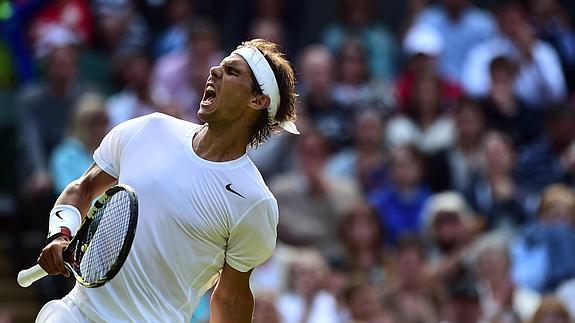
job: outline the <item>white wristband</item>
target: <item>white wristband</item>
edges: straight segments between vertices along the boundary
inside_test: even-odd
[[[67,228],[70,232],[73,237],[76,234],[81,224],[81,219],[82,219],[80,211],[76,207],[69,205],[61,204],[63,205],[57,205],[51,210],[49,220],[49,227],[48,238],[49,238],[56,234],[61,233],[61,227]]]

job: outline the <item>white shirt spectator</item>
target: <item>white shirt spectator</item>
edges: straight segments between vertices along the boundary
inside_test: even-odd
[[[452,118],[442,117],[437,118],[434,123],[425,129],[421,129],[417,124],[410,119],[402,116],[398,116],[390,120],[387,126],[386,133],[386,140],[393,146],[409,144],[413,144],[423,152],[428,153],[436,152],[453,144],[454,140],[454,124]]]
[[[468,94],[478,97],[486,95],[490,87],[490,75],[489,66],[492,60],[499,56],[506,56],[519,63],[519,68],[515,83],[515,91],[518,97],[531,106],[540,106],[565,99],[567,91],[565,81],[558,55],[550,45],[538,40],[533,47],[531,61],[521,60],[519,51],[512,41],[502,36],[498,36],[475,46],[470,52],[463,67],[463,87]]]
[[[331,323],[338,322],[337,302],[334,296],[324,291],[319,291],[314,297],[310,306],[308,318],[306,323]],[[306,307],[305,300],[300,296],[292,293],[288,293],[281,296],[278,302],[278,307],[283,323],[300,323]]]
[[[442,6],[436,5],[428,8],[423,11],[415,21],[416,25],[422,24],[431,26],[440,33],[443,38],[444,43],[449,45],[444,47],[439,59],[439,66],[441,74],[448,79],[458,83],[462,81],[461,69],[468,51],[476,44],[494,35],[496,31],[496,25],[492,16],[486,11],[470,6],[464,10],[459,18],[455,20],[450,17],[448,13]]]

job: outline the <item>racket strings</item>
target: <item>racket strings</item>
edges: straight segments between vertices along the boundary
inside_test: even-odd
[[[80,260],[79,267],[82,278],[88,283],[92,283],[104,279],[119,257],[129,228],[130,214],[130,200],[129,193],[125,191],[120,191],[112,196],[108,202],[97,212],[89,228],[86,241],[90,241],[89,246],[79,246],[82,250],[83,255]]]

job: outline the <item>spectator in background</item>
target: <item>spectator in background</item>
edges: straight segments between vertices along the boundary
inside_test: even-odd
[[[84,46],[80,52],[78,65],[80,78],[83,80],[87,80],[94,84],[107,96],[114,94],[119,90],[113,76],[113,58],[121,51],[129,50],[128,45],[137,44],[145,45],[145,35],[135,35],[128,32],[132,15],[127,3],[124,7],[118,3],[118,6],[104,10],[105,6],[102,4],[94,6],[94,34],[92,46]],[[126,39],[131,37],[140,40],[134,41],[127,41]],[[111,2],[107,4],[111,6]]]
[[[521,148],[518,155],[517,176],[518,184],[527,190],[532,195],[538,194],[542,189],[551,184],[560,182],[566,177],[567,171],[566,166],[561,159],[564,154],[568,152],[568,148],[575,138],[575,112],[569,105],[561,104],[550,108],[545,112],[544,123],[544,133],[530,144]]]
[[[396,245],[400,236],[407,233],[417,233],[420,229],[424,207],[431,193],[423,181],[424,176],[423,169],[423,158],[419,151],[413,146],[399,146],[391,149],[390,181],[383,186],[378,188],[373,191],[368,193],[369,201],[377,210],[379,220],[382,226],[386,242],[392,246]]]
[[[396,257],[388,276],[387,283],[384,287],[384,303],[388,305],[396,314],[400,322],[405,323],[434,323],[438,322],[438,314],[435,307],[433,291],[435,282],[430,281],[426,281],[422,270],[425,265],[425,252],[423,244],[417,236],[413,234],[409,234],[400,238],[396,252]]]
[[[96,21],[100,23],[99,28],[104,36],[109,38],[103,39],[104,45],[111,46],[116,50],[110,53],[116,55],[120,51],[132,50],[136,48],[147,48],[150,41],[150,31],[143,16],[137,11],[133,0],[92,0],[92,6]]]
[[[571,188],[563,184],[554,184],[544,189],[541,194],[538,212],[538,217],[536,222],[524,228],[511,243],[512,267],[513,279],[519,286],[536,290],[541,293],[553,292],[564,282],[575,277],[575,235],[575,194]]]
[[[355,182],[349,179],[329,176],[325,170],[325,166],[329,155],[327,141],[317,133],[311,131],[298,137],[297,150],[297,164],[292,171],[278,176],[271,181],[270,187],[278,202],[278,206],[282,211],[278,226],[278,239],[288,244],[302,246],[312,247],[328,258],[341,255],[341,246],[337,245],[338,224],[344,213],[349,210],[355,200],[360,196]]]
[[[17,99],[17,112],[19,116],[19,129],[22,148],[22,158],[20,170],[23,177],[24,193],[28,195],[44,195],[51,191],[51,180],[48,168],[48,160],[53,150],[63,139],[66,127],[73,104],[80,94],[85,90],[86,86],[77,82],[77,59],[76,38],[70,31],[60,28],[56,29],[48,28],[41,41],[45,46],[46,51],[41,63],[46,73],[45,80],[30,84],[21,89]]]
[[[477,271],[477,278],[479,296],[482,312],[482,318],[485,322],[508,323],[520,323],[521,321],[514,308],[514,304],[518,301],[520,291],[515,287],[510,274],[510,259],[507,251],[508,243],[508,233],[498,232],[494,232],[479,238],[475,243],[477,250],[477,258],[474,265]]]
[[[481,141],[486,130],[485,119],[483,111],[478,102],[468,98],[460,99],[454,116],[455,124],[455,141],[453,145],[434,154],[428,157],[426,161],[426,169],[427,181],[434,192],[439,192],[447,190],[463,191],[468,188],[474,175],[479,171],[481,150]]]
[[[448,284],[446,296],[440,306],[440,323],[479,323],[482,316],[478,292],[476,286],[471,282],[462,281],[457,283]]]
[[[552,45],[558,54],[562,64],[564,74],[567,79],[568,87],[571,92],[575,91],[575,32],[566,11],[566,8],[557,0],[530,0],[529,5],[531,13],[531,19],[538,37]]]
[[[366,51],[360,39],[354,38],[346,38],[342,43],[337,54],[337,61],[336,66],[337,74],[337,81],[334,88],[334,99],[353,113],[357,113],[356,111],[368,108],[384,111],[389,115],[393,103],[391,88],[385,83],[372,80],[366,60]]]
[[[287,47],[286,41],[285,32],[283,27],[279,21],[267,18],[255,19],[250,25],[249,35],[250,33],[250,39],[256,38],[260,38],[268,40],[273,42],[285,48]]]
[[[499,33],[493,37],[478,44],[470,50],[463,67],[463,87],[470,95],[479,97],[484,96],[488,93],[490,87],[489,64],[496,57],[505,56],[512,60],[517,65],[518,69],[515,80],[515,94],[533,109],[544,109],[549,105],[565,99],[567,93],[565,80],[558,55],[552,47],[537,38],[533,28],[529,25],[526,13],[521,5],[517,2],[501,3],[496,12],[499,29]]]
[[[43,30],[53,25],[57,25],[73,31],[80,43],[87,44],[91,43],[93,35],[93,30],[92,13],[89,4],[87,0],[58,0],[48,2],[35,16],[30,25],[30,32],[32,37],[32,41],[35,43],[42,38]]]
[[[363,192],[367,192],[371,191],[377,187],[384,185],[387,179],[388,158],[384,148],[383,139],[383,122],[381,114],[377,111],[371,110],[367,110],[359,113],[354,120],[354,142],[352,146],[337,153],[331,157],[326,167],[329,174],[335,176],[346,177],[357,180],[360,187]]]
[[[211,67],[219,65],[224,56],[220,47],[218,33],[216,27],[213,22],[207,19],[197,19],[192,25],[188,33],[189,37],[188,47],[186,51],[172,53],[164,56],[157,60],[153,73],[153,87],[165,89],[176,105],[180,107],[182,113],[181,117],[186,120],[198,123],[202,123],[197,118],[196,114],[199,107],[199,103],[204,90],[206,80],[205,75],[208,75]]]
[[[164,14],[168,25],[164,30],[157,38],[154,45],[154,57],[160,57],[170,53],[183,51],[186,49],[188,42],[188,36],[189,24],[194,18],[194,1],[186,0],[168,0],[164,2]]]
[[[460,84],[465,81],[465,75],[462,75],[462,69],[466,57],[470,48],[476,44],[490,37],[495,33],[496,29],[495,23],[490,14],[472,5],[471,0],[442,0],[438,4],[430,6],[422,12],[415,20],[415,25],[428,25],[434,28],[441,33],[445,44],[447,44],[439,57],[439,66],[441,74],[447,79],[453,82]]]
[[[342,20],[335,24],[328,26],[324,31],[322,37],[323,42],[334,53],[340,52],[347,38],[354,37],[359,39],[365,49],[365,58],[368,68],[369,74],[375,79],[382,80],[389,80],[395,75],[397,58],[395,41],[392,35],[386,27],[376,22],[374,18],[374,0],[346,0],[341,2],[340,11],[342,16]]]
[[[393,312],[387,309],[382,306],[381,298],[376,287],[366,282],[359,282],[350,286],[345,293],[348,306],[350,313],[351,319],[344,323],[399,323]]]
[[[364,280],[372,285],[379,286],[383,286],[386,275],[384,265],[383,236],[380,223],[379,223],[376,210],[374,209],[364,201],[360,200],[340,221],[339,228],[341,243],[346,251],[345,258],[351,270],[350,275],[355,279],[359,279]]]
[[[334,100],[335,65],[334,58],[327,48],[322,45],[315,44],[307,47],[303,50],[298,64],[301,75],[301,87],[299,91],[301,95],[302,109],[305,115],[309,120],[312,126],[328,140],[332,150],[336,151],[350,144],[352,140],[352,125],[349,121],[350,113],[339,103]]]
[[[151,60],[142,52],[121,53],[116,59],[116,64],[118,72],[118,77],[123,85],[121,92],[110,97],[107,103],[107,108],[110,121],[110,128],[124,121],[158,111],[179,117],[180,113],[179,107],[171,102],[171,98],[165,89],[159,87],[154,87],[151,83]]]
[[[450,292],[467,292],[472,282],[469,269],[469,252],[475,235],[482,227],[481,222],[476,220],[472,212],[461,194],[453,191],[433,195],[426,206],[426,210],[422,220],[423,231],[429,245],[428,257],[429,261],[423,268],[424,279],[431,282],[439,282],[443,287],[453,288]]]
[[[460,94],[460,90],[457,84],[447,79],[439,73],[438,59],[445,48],[444,41],[440,33],[434,27],[426,25],[415,25],[408,30],[403,42],[403,47],[407,61],[404,72],[400,74],[396,81],[395,88],[398,101],[399,110],[405,113],[408,108],[409,102],[417,80],[428,75],[436,75],[439,79],[441,90],[441,97],[450,102],[456,102]]]
[[[350,274],[350,267],[341,259],[329,259],[329,272],[325,279],[325,287],[328,292],[336,298],[338,311],[338,322],[346,322],[349,318],[350,314],[346,304],[345,293],[350,284],[353,279]]]
[[[93,93],[86,93],[79,97],[72,112],[69,124],[67,128],[67,136],[54,150],[51,156],[50,167],[51,173],[54,183],[54,190],[57,195],[61,193],[68,184],[81,176],[88,167],[93,163],[92,154],[98,146],[108,130],[108,117],[104,98],[97,94]]]
[[[453,120],[446,113],[446,108],[441,96],[440,80],[434,74],[428,74],[416,80],[405,115],[400,115],[393,118],[389,121],[386,130],[386,136],[388,143],[394,146],[398,145],[413,144],[426,154],[432,154],[451,145],[454,141],[454,127]]]
[[[524,101],[517,96],[514,91],[515,80],[517,72],[517,66],[513,61],[505,56],[498,56],[493,59],[489,65],[490,75],[491,79],[489,91],[485,97],[481,99],[481,104],[486,114],[488,126],[505,133],[512,139],[514,144],[519,146],[527,144],[541,134],[542,130],[541,120],[542,112],[528,108]]]
[[[303,249],[298,251],[297,255],[289,268],[288,277],[288,290],[280,295],[277,305],[283,323],[328,323],[337,322],[337,302],[334,296],[324,290],[324,278],[327,272],[327,267],[323,258],[314,250]]]
[[[277,296],[272,293],[259,293],[254,296],[255,303],[253,319],[253,323],[282,323],[281,317],[279,313],[278,309],[276,305],[277,301]]]
[[[516,183],[515,176],[515,149],[512,140],[504,134],[496,131],[486,133],[482,143],[482,163],[481,168],[466,190],[466,196],[471,205],[479,215],[485,218],[488,229],[505,229],[512,230],[528,221],[528,214],[525,208],[525,194]]]
[[[572,323],[573,321],[570,316],[565,306],[561,300],[554,296],[545,296],[530,323]]]

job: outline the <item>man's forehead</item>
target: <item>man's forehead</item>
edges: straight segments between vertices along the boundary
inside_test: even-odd
[[[250,68],[248,64],[242,56],[233,53],[226,57],[222,60],[222,64],[228,65],[241,69],[250,70]]]

